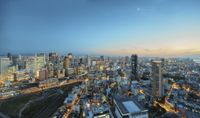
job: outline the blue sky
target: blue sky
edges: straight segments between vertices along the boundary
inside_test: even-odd
[[[5,53],[9,52],[18,53],[27,53],[44,52],[57,51],[61,53],[69,52],[78,53],[105,54],[124,55],[128,55],[132,53],[137,53],[143,55],[170,55],[193,54],[199,54],[200,50],[200,0],[0,0],[0,53]]]

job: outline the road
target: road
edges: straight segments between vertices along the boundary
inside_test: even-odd
[[[73,101],[69,111],[67,113],[66,111],[63,117],[66,118],[70,118],[70,114],[73,112],[75,105],[77,105],[79,103],[80,99],[80,97],[76,96],[76,97]],[[79,94],[81,95],[83,93],[82,89]]]

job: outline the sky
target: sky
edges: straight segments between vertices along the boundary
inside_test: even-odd
[[[77,54],[94,54],[117,55],[128,55],[135,53],[139,55],[152,56],[165,56],[188,55],[193,55],[200,54],[200,0],[0,0],[0,54],[5,54],[9,52],[14,53],[26,53],[49,52],[55,51],[57,52],[64,53],[71,52]]]

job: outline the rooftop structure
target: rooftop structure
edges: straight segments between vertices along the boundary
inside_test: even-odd
[[[109,106],[105,103],[100,103],[96,104],[92,103],[92,104],[87,103],[86,107],[87,106],[86,110],[85,108],[85,113],[88,115],[85,117],[90,118],[91,117],[96,118],[100,118],[101,117],[106,118],[110,118],[110,113]]]
[[[135,99],[131,98],[116,96],[114,98],[115,110],[115,114],[117,118],[142,118],[140,117],[144,118],[148,118],[148,110],[145,110]]]

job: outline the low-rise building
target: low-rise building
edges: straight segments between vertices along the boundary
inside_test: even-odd
[[[50,87],[58,85],[59,82],[57,78],[49,78],[51,79],[47,79],[39,82],[39,87],[42,88]]]
[[[114,97],[115,110],[115,114],[117,118],[148,118],[148,110],[146,110],[140,105],[139,104],[137,101],[132,98],[128,98],[124,96],[125,97],[121,96],[123,97],[117,96]]]

